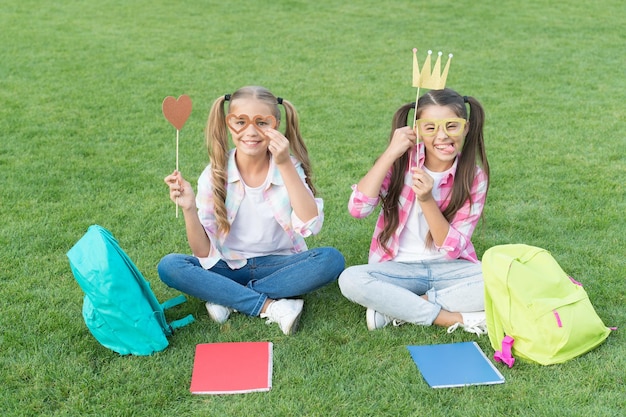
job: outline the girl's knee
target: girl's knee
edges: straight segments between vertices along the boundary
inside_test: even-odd
[[[333,273],[329,274],[333,276],[335,280],[339,275],[345,268],[345,259],[342,253],[338,250],[332,247],[326,247],[322,248],[318,248],[314,253],[313,256],[319,256],[319,262],[323,265],[325,270]]]
[[[338,282],[339,287],[342,294],[347,298],[352,299],[357,290],[362,284],[361,280],[359,279],[360,275],[353,272],[355,272],[353,267],[348,267],[339,275]]]
[[[329,266],[332,266],[332,269],[336,271],[338,276],[345,268],[345,259],[342,253],[338,250],[334,248],[328,248]]]
[[[172,278],[174,274],[180,267],[181,255],[177,254],[168,254],[163,257],[158,263],[157,268],[158,275],[162,282],[169,286],[172,282]]]

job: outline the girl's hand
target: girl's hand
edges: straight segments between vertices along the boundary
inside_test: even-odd
[[[432,199],[432,190],[434,183],[434,181],[432,177],[422,169],[417,167],[412,168],[413,176],[413,183],[412,187],[419,201],[424,202]]]
[[[165,177],[164,182],[168,185],[169,189],[170,199],[178,204],[183,210],[195,208],[195,195],[190,183],[185,180],[179,172],[175,170],[173,173]]]
[[[273,156],[274,161],[276,165],[278,165],[289,162],[290,164],[290,152],[289,154],[290,145],[288,139],[277,130],[273,129],[267,129],[264,133],[269,141],[268,148]]]
[[[406,127],[399,128],[395,130],[391,140],[386,150],[394,160],[397,159],[405,153],[409,149],[415,146],[417,141],[417,136],[413,129],[408,126],[404,126]]]

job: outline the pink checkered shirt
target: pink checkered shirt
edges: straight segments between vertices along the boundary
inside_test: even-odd
[[[442,245],[436,248],[445,251],[447,259],[465,259],[477,263],[479,262],[473,245],[470,239],[483,211],[486,198],[488,180],[484,171],[477,166],[476,175],[471,187],[470,197],[463,206],[459,209],[450,223],[449,231]],[[399,200],[400,211],[399,216],[399,225],[392,237],[388,246],[391,253],[387,253],[379,243],[377,238],[383,230],[384,222],[383,214],[381,210],[376,224],[369,252],[369,263],[374,263],[388,261],[394,259],[398,252],[400,235],[405,226],[412,207],[416,202],[416,195],[411,187],[412,181],[411,175],[405,175],[405,182]],[[359,191],[356,185],[352,185],[352,193],[348,205],[349,213],[356,218],[364,218],[371,214],[378,205],[381,198],[370,198]],[[439,186],[441,198],[436,202],[442,211],[446,208],[450,201],[449,197],[453,186],[457,162],[455,159],[454,168],[449,175],[442,180]],[[423,167],[425,156],[423,143],[420,143],[417,148],[418,158],[413,157],[412,160],[418,159],[418,166]],[[391,179],[391,169],[382,184],[381,193],[386,196]]]

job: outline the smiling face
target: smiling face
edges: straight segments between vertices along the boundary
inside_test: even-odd
[[[418,127],[418,133],[420,140],[424,142],[426,154],[425,159],[425,166],[432,171],[441,172],[451,168],[457,155],[461,152],[470,124],[458,116],[449,106],[433,105],[429,105],[421,109],[417,123]]]
[[[269,128],[277,128],[277,122],[271,107],[265,102],[252,98],[232,100],[229,110],[229,114],[227,117],[227,124],[237,151],[249,156],[265,156],[269,143],[266,136],[262,132]]]

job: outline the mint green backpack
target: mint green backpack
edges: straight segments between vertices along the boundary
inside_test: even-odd
[[[109,231],[99,225],[91,225],[85,234],[67,253],[73,274],[84,293],[82,314],[85,322],[92,335],[104,346],[122,355],[148,355],[165,349],[168,345],[167,337],[173,334],[173,330],[193,322],[193,316],[189,315],[179,320],[167,324],[164,310],[186,301],[185,297],[181,295],[161,304],[157,300],[148,283]]]
[[[597,315],[582,285],[567,275],[547,250],[522,244],[511,244],[492,247],[485,252],[482,261],[485,290],[485,305],[488,334],[492,346],[495,351],[494,359],[512,367],[516,357],[544,365],[561,363],[588,352],[602,343],[611,332]]]

